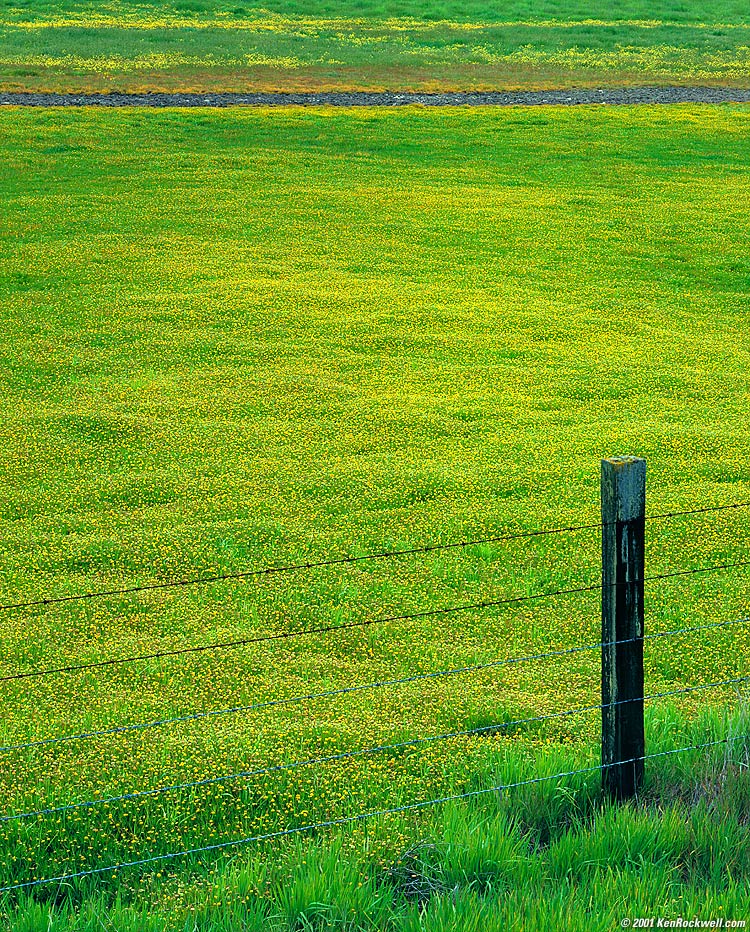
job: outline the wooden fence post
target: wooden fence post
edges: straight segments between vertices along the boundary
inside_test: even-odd
[[[645,460],[637,457],[611,457],[601,461],[602,551],[602,785],[605,795],[619,800],[633,798],[638,792],[643,779],[645,747],[643,700],[644,692],[643,651],[644,618]],[[622,760],[631,762],[617,766]]]

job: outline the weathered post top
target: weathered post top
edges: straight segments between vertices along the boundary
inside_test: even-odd
[[[633,456],[615,456],[602,459],[602,504],[606,519],[617,521],[628,521],[643,517],[645,513],[645,484],[646,462],[644,458]]]

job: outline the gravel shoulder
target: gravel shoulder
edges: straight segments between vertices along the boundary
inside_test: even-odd
[[[426,106],[564,106],[602,104],[611,105],[705,103],[750,103],[750,89],[718,87],[645,87],[631,87],[542,91],[421,93],[375,92],[275,93],[217,93],[213,94],[161,93],[130,94],[122,93],[98,94],[0,93],[0,106],[75,107],[93,106],[114,107],[214,107],[247,106],[279,107],[288,106],[399,106],[416,104]]]

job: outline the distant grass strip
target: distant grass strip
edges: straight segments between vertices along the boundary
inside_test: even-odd
[[[301,12],[290,3],[273,10],[208,3],[166,5],[44,4],[30,8],[0,5],[0,91],[25,90],[70,92],[380,90],[501,90],[653,84],[750,87],[750,14],[730,2],[708,7],[694,1],[691,5],[662,10],[658,18],[637,2],[615,19],[603,4],[568,4],[567,8],[532,11],[521,3],[503,5],[501,17],[495,7],[449,5],[426,16],[422,9],[393,13],[373,6],[343,2]]]

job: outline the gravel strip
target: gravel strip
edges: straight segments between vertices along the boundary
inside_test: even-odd
[[[10,93],[0,93],[0,105],[27,106],[183,107],[272,106],[399,106],[413,104],[429,106],[507,106],[572,105],[605,104],[609,105],[750,102],[750,90],[718,87],[630,87],[622,88],[578,89],[545,91],[421,93],[367,92],[287,93],[151,93],[139,94],[118,93],[100,94]]]

